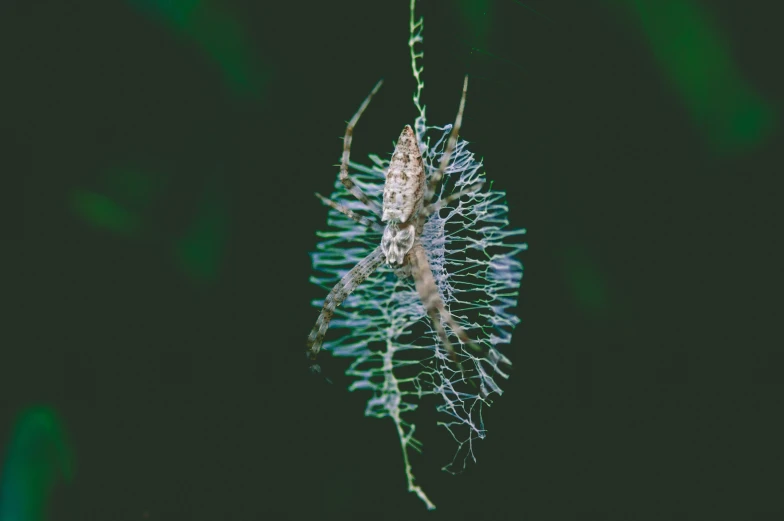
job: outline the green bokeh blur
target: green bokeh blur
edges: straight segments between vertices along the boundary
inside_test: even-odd
[[[40,406],[24,410],[19,416],[13,426],[9,446],[5,447],[0,462],[0,521],[43,521],[52,517],[49,511],[49,500],[53,487],[62,480],[69,482],[74,478],[74,455],[65,435],[65,431],[58,415],[52,408]]]
[[[681,96],[693,120],[717,154],[737,154],[765,143],[773,134],[779,118],[779,107],[761,95],[744,75],[733,56],[731,41],[716,24],[710,11],[710,4],[703,4],[694,0],[612,0],[624,4],[632,14],[665,76]]]

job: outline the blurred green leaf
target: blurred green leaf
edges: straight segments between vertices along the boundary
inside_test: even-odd
[[[261,97],[264,84],[267,80],[267,75],[261,67],[249,44],[249,36],[241,21],[226,6],[215,0],[128,0],[131,4],[163,21],[177,32],[194,42],[222,68],[224,76],[236,95],[245,96],[256,99]]]
[[[22,412],[14,427],[2,470],[2,481],[0,481],[0,521],[41,521],[46,519],[46,507],[51,490],[59,476],[70,482],[73,478],[74,470],[74,459],[72,451],[66,441],[63,427],[54,410],[48,407],[33,407]]]
[[[141,222],[138,216],[130,212],[109,198],[99,193],[76,189],[70,193],[69,200],[71,209],[82,218],[96,227],[110,230],[125,235],[131,235],[137,233],[141,227]]]
[[[654,55],[688,106],[694,120],[718,152],[739,152],[763,142],[772,134],[779,112],[745,80],[734,62],[730,51],[731,43],[722,34],[707,12],[691,0],[622,0],[639,21]]]
[[[492,20],[492,3],[488,0],[459,0],[458,4],[460,14],[469,34],[472,48],[487,49],[489,45],[489,37]]]

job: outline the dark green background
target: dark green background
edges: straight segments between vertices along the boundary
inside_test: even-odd
[[[324,293],[308,282],[315,231],[325,227],[326,210],[312,194],[332,191],[345,123],[379,77],[386,83],[356,128],[354,158],[389,153],[401,127],[415,118],[408,52],[408,2],[68,1],[7,2],[2,9],[2,127],[6,258],[12,307],[0,353],[0,450],[8,446],[15,419],[33,405],[49,405],[60,417],[75,459],[74,479],[58,485],[50,499],[51,519],[327,519],[353,510],[381,520],[424,515],[424,507],[406,488],[393,423],[363,417],[366,394],[347,392],[344,360],[323,359],[334,386],[307,374],[303,343],[318,313],[309,303]],[[495,187],[507,191],[512,224],[529,230],[519,314],[523,321],[506,352],[515,365],[505,393],[484,416],[489,436],[476,447],[479,463],[457,478],[439,471],[454,449],[429,407],[418,420],[426,451],[413,459],[415,473],[445,519],[505,517],[520,519],[778,519],[784,512],[781,305],[781,165],[782,37],[775,2],[624,2],[463,1],[425,2],[425,99],[431,124],[453,120],[464,73],[471,75],[463,134],[484,162]]]

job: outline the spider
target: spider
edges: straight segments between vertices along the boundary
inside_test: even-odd
[[[359,119],[384,81],[377,83],[347,125],[344,142],[339,178],[345,188],[375,215],[376,221],[357,214],[348,208],[317,193],[322,202],[362,225],[382,233],[381,244],[355,266],[335,285],[326,298],[319,316],[308,337],[306,353],[310,359],[312,372],[320,372],[320,367],[315,362],[336,307],[340,304],[384,262],[401,278],[413,277],[416,289],[441,342],[453,361],[461,366],[442,322],[446,322],[461,342],[478,351],[482,350],[453,318],[441,298],[420,237],[428,217],[444,206],[466,194],[480,189],[483,181],[441,199],[433,201],[438,186],[443,177],[456,144],[464,110],[468,81],[466,75],[458,112],[438,169],[427,179],[418,141],[410,125],[405,126],[400,135],[385,175],[382,206],[368,198],[349,176],[349,159],[353,130]]]

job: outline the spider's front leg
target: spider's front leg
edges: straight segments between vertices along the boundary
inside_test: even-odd
[[[329,206],[339,212],[348,217],[356,222],[374,230],[383,234],[384,229],[381,225],[363,216],[357,214],[350,209],[343,205],[330,199],[325,197],[317,192],[315,194],[325,205]]]
[[[381,214],[381,209],[375,201],[370,200],[364,192],[357,186],[349,175],[350,150],[352,141],[354,128],[362,114],[369,104],[372,98],[382,85],[383,80],[380,80],[374,87],[371,92],[361,105],[350,121],[348,122],[344,138],[344,144],[339,176],[341,182],[351,194],[363,203],[379,217]]]
[[[451,194],[448,196],[425,207],[422,212],[422,217],[428,217],[434,213],[438,212],[443,207],[458,199],[464,195],[471,194],[478,192],[484,184],[484,180],[480,180],[467,188]]]
[[[461,127],[467,91],[468,81],[468,76],[466,75],[464,82],[460,103],[456,119],[449,136],[438,170],[430,176],[425,194],[425,200],[426,204],[431,202],[438,186],[448,166],[453,152],[457,142],[459,131]]]
[[[311,367],[314,372],[319,372],[320,368],[315,362],[336,307],[340,305],[353,291],[373,273],[384,260],[384,254],[379,246],[353,268],[335,285],[326,298],[320,314],[308,337],[306,353],[312,362]]]

